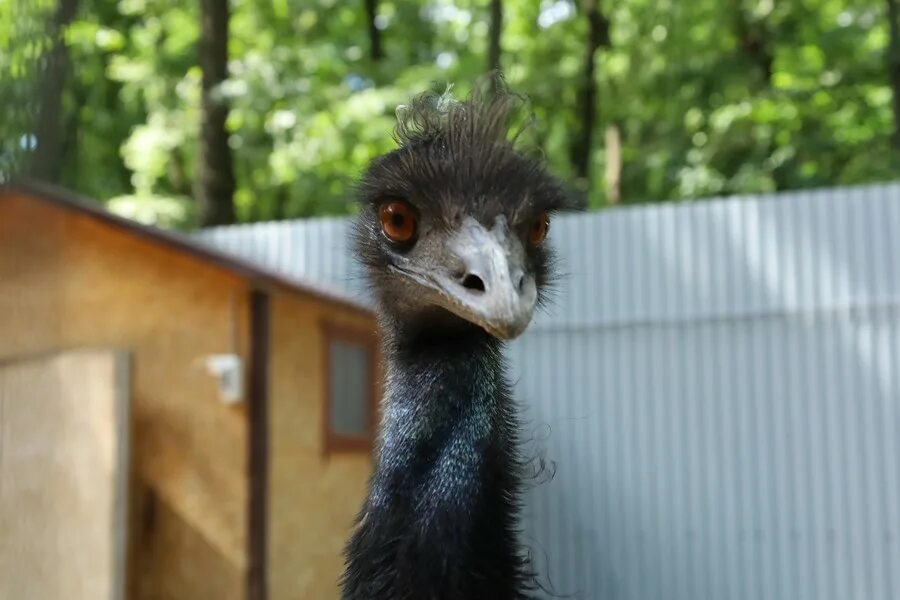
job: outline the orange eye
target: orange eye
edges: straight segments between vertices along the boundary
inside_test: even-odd
[[[401,200],[394,200],[382,204],[379,211],[380,224],[383,233],[391,241],[397,243],[405,243],[410,241],[414,238],[417,228],[417,217],[411,205]]]
[[[543,242],[547,235],[549,229],[550,221],[549,216],[546,212],[542,212],[534,220],[529,230],[528,237],[528,243],[532,246],[538,246]]]

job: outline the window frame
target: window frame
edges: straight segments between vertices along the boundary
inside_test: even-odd
[[[324,320],[320,323],[322,339],[322,368],[324,399],[323,397],[322,426],[323,452],[327,455],[333,453],[371,452],[374,446],[379,418],[378,402],[379,398],[379,388],[378,384],[379,362],[377,337],[374,331],[368,331],[360,327],[346,325]],[[335,341],[364,347],[368,355],[367,366],[369,373],[368,400],[366,404],[369,411],[369,424],[365,434],[358,436],[335,433],[331,427],[332,394],[331,375],[332,366],[331,357],[331,343]]]

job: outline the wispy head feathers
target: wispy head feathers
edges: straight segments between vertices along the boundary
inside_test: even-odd
[[[506,214],[510,223],[528,220],[541,211],[552,211],[573,208],[572,197],[546,169],[536,145],[525,143],[523,133],[529,130],[534,118],[525,98],[509,90],[501,75],[491,75],[478,81],[464,100],[455,99],[449,86],[421,94],[397,109],[398,120],[394,133],[399,148],[373,161],[361,179],[358,192],[363,206],[378,202],[385,197],[401,197],[417,206],[420,210],[432,212],[450,225],[463,213],[492,222],[496,214]]]
[[[415,145],[441,139],[451,146],[464,146],[471,148],[472,144],[514,146],[534,121],[534,116],[526,99],[510,90],[500,74],[492,74],[478,80],[466,100],[457,100],[452,93],[452,86],[448,85],[443,90],[435,89],[413,98],[409,104],[399,106],[397,110],[397,123],[393,138],[402,146]]]

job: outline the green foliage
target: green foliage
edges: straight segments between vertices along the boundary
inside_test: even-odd
[[[597,51],[598,123],[591,159],[591,182],[582,182],[594,207],[605,205],[603,130],[615,124],[622,139],[621,195],[624,202],[657,201],[873,181],[894,177],[899,164],[889,138],[894,125],[884,56],[888,33],[881,0],[624,0],[600,3],[611,23],[611,45]],[[231,77],[220,90],[232,107],[229,123],[238,187],[235,199],[239,220],[246,221],[350,212],[353,180],[369,160],[393,147],[390,134],[397,105],[435,83],[452,82],[460,94],[486,69],[488,39],[487,0],[381,0],[378,19],[386,55],[381,61],[371,61],[363,3],[332,0],[269,0],[233,4],[231,27]],[[63,183],[142,220],[173,226],[190,226],[196,212],[191,199],[199,129],[200,75],[197,66],[198,4],[164,0],[83,0],[78,18],[65,32],[74,70],[67,84],[64,121],[68,144]],[[576,100],[588,28],[580,8],[570,0],[504,3],[503,64],[511,87],[529,96],[537,120],[531,133],[555,172],[571,178],[568,147],[581,122]],[[0,88],[2,106],[21,108],[0,122],[0,179],[20,162],[33,121],[40,74],[37,61],[46,44],[40,25],[53,8],[52,0],[0,0],[17,10],[0,10],[0,49]]]
[[[0,120],[0,183],[7,181],[22,168],[22,162],[25,155],[35,142],[33,133],[37,124],[37,111],[36,100],[39,94],[39,83],[40,61],[52,45],[52,41],[47,34],[45,26],[53,7],[53,0],[0,0],[0,106],[2,113]]]

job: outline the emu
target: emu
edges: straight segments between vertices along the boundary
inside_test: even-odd
[[[520,336],[531,320],[533,311],[545,299],[553,277],[553,255],[545,241],[552,213],[572,207],[559,181],[548,173],[543,163],[518,149],[509,129],[524,103],[499,80],[491,79],[460,102],[440,93],[424,93],[398,113],[397,149],[373,161],[361,179],[358,192],[360,208],[353,235],[355,252],[378,302],[379,323],[386,366],[381,428],[374,475],[347,549],[342,586],[343,600],[502,600],[529,598],[537,586],[526,552],[518,542],[519,503],[524,463],[518,447],[519,423],[502,353],[504,341]]]

